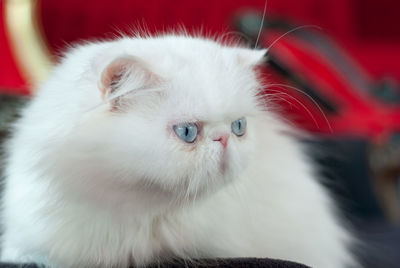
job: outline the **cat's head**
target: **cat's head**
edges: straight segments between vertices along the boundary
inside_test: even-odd
[[[239,177],[248,165],[256,144],[254,135],[258,128],[253,119],[259,114],[257,95],[259,87],[253,68],[262,61],[265,51],[229,46],[205,39],[180,36],[163,36],[163,37],[140,39],[124,39],[109,45],[109,49],[93,59],[92,66],[98,81],[98,101],[103,100],[103,105],[89,112],[88,119],[83,125],[85,129],[79,137],[80,150],[87,150],[90,159],[96,163],[99,176],[112,174],[114,183],[118,184],[162,189],[176,197],[188,198],[214,191]]]

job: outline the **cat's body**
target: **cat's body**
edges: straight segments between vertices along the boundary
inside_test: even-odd
[[[262,59],[264,51],[254,51],[237,47],[226,47],[209,40],[179,36],[166,36],[155,38],[124,38],[118,41],[89,44],[72,50],[26,109],[15,128],[15,134],[9,143],[2,217],[4,232],[2,240],[2,260],[21,262],[32,261],[58,267],[126,266],[130,263],[145,264],[173,257],[192,258],[237,257],[266,257],[292,260],[316,267],[346,267],[354,262],[348,248],[352,239],[340,224],[330,199],[315,179],[314,171],[301,147],[290,134],[291,130],[274,115],[262,109],[257,96],[260,87],[252,68]],[[185,142],[174,133],[176,125],[195,121],[198,133],[194,142]],[[247,118],[247,129],[245,135],[234,135],[233,122],[239,118]],[[105,104],[98,107],[102,97]]]

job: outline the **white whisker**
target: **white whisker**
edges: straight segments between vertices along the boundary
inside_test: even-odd
[[[309,98],[318,109],[324,118],[328,126],[330,132],[333,133],[333,130],[329,121],[327,117],[320,106],[319,105],[311,96],[302,90],[297,88],[296,87],[284,84],[279,84],[279,83],[277,84],[271,84],[267,85],[270,86],[274,87],[275,86],[280,87],[284,87],[292,89],[304,95]],[[271,89],[266,88],[269,90]]]
[[[263,14],[259,30],[255,44],[254,48],[257,48],[258,43],[263,27],[266,14],[267,6],[267,4],[268,0],[266,0],[264,6]]]
[[[314,25],[302,25],[304,26],[299,26],[295,28],[288,31],[280,36],[276,39],[268,46],[267,51],[268,52],[272,47],[274,45],[280,40],[284,37],[291,33],[301,29],[308,28],[314,28],[320,30],[322,30],[321,27]]]
[[[290,95],[284,92],[280,92],[279,90],[268,89],[268,90],[278,92],[279,94],[283,94],[283,95],[288,97],[296,101],[299,105],[305,109],[314,122],[318,129],[320,129],[320,127],[318,123],[315,118],[311,112],[303,103],[293,96]],[[293,105],[292,102],[291,104]]]

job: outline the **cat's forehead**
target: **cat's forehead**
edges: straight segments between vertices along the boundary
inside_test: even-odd
[[[133,46],[132,54],[139,56],[150,65],[152,70],[165,80],[167,101],[165,105],[170,113],[191,117],[208,118],[212,119],[242,116],[254,110],[255,102],[254,96],[258,86],[251,64],[244,64],[245,59],[241,54],[243,48],[222,45],[214,41],[201,38],[193,38],[181,36],[166,36],[156,38],[142,39]]]
[[[170,109],[177,114],[215,120],[227,118],[234,118],[246,115],[254,109],[254,95],[258,85],[253,72],[251,66],[241,65],[239,57],[233,49],[227,48],[217,43],[202,40],[182,39],[174,47],[172,39],[168,41],[159,67],[168,80],[168,86],[166,94],[169,98]]]
[[[181,70],[181,72],[171,79],[169,87],[166,93],[169,99],[170,108],[175,110],[178,113],[189,114],[193,114],[194,116],[212,119],[235,117],[241,116],[252,111],[254,107],[254,97],[257,85],[256,81],[247,74],[236,73],[228,71],[221,66],[205,66],[201,67],[197,66],[195,67],[189,67],[185,70]]]

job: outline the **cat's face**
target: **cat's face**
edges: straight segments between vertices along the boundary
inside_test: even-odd
[[[85,141],[102,153],[98,158],[100,169],[115,175],[114,180],[128,184],[160,188],[178,197],[191,198],[206,192],[211,192],[236,179],[248,165],[255,147],[255,133],[257,129],[253,119],[259,112],[256,95],[259,86],[252,68],[262,59],[263,52],[244,49],[223,47],[213,42],[200,39],[170,37],[156,40],[142,41],[148,48],[141,47],[131,52],[133,57],[125,55],[112,59],[102,72],[100,87],[101,94],[107,103],[105,110],[99,111],[96,117],[103,120],[93,119],[90,126],[92,132],[96,132],[96,138],[93,134]],[[127,94],[114,99],[115,93],[133,90]]]

